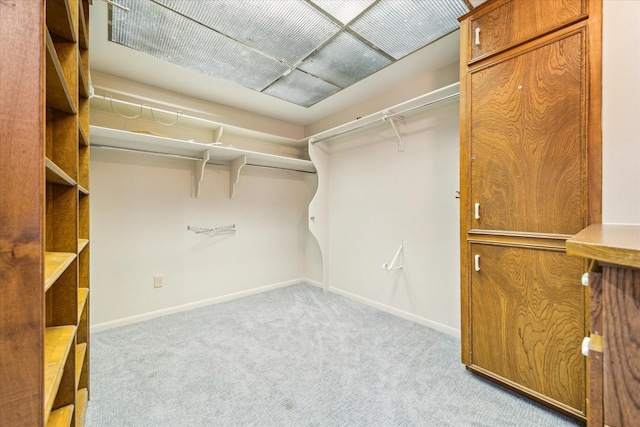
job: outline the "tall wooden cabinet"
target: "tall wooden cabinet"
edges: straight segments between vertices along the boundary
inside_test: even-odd
[[[0,352],[0,426],[60,426],[83,425],[89,385],[89,113],[88,0],[31,0],[0,2]]]
[[[495,0],[483,4],[461,19],[461,160],[462,360],[468,369],[570,415],[581,418],[586,414],[586,363],[579,349],[586,329],[585,292],[580,282],[585,261],[565,255],[565,241],[590,223],[600,222],[601,200],[601,137],[600,126],[601,0]]]

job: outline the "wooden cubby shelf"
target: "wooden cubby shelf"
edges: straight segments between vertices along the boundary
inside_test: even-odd
[[[86,147],[89,146],[89,140],[85,131],[83,127],[79,123],[79,144]]]
[[[78,244],[78,253],[81,253],[87,245],[88,245],[89,241],[88,239],[79,239]]]
[[[56,252],[45,252],[45,264],[44,268],[45,272],[45,283],[44,281],[45,290],[48,290],[62,274],[73,261],[76,257],[76,253]]]
[[[56,327],[48,327],[45,331],[45,349],[44,353],[45,365],[45,415],[50,413],[63,375],[64,367],[75,337],[76,326],[58,326]]]
[[[57,1],[48,0],[46,3],[47,14],[46,15],[46,24],[50,31],[70,42],[74,43],[77,41],[74,21],[74,13],[70,0],[55,0]],[[73,4],[76,4],[76,0],[72,0]]]
[[[6,144],[0,144],[0,182],[4,183],[2,190],[0,240],[10,247],[23,246],[33,249],[25,256],[3,258],[2,267],[15,272],[1,282],[5,297],[0,298],[0,343],[20,337],[20,345],[15,345],[0,355],[0,426],[49,426],[82,427],[89,393],[90,324],[89,319],[90,256],[89,143],[89,17],[91,0],[49,0],[4,2],[0,0],[0,26],[3,32],[12,36],[1,40],[3,63],[19,65],[15,67],[1,67],[0,78],[7,100],[20,100],[0,104],[0,127]]]
[[[85,387],[77,391],[76,400],[76,421],[77,425],[84,426],[85,424],[86,408],[88,401],[88,391]]]
[[[78,317],[80,318],[85,306],[87,299],[89,291],[89,289],[87,288],[78,288]]]
[[[88,98],[90,93],[89,84],[87,77],[84,71],[84,67],[80,56],[78,59],[78,72],[79,94],[81,97]]]
[[[77,112],[71,93],[63,72],[54,44],[48,31],[46,31],[46,103],[49,107],[72,114]]]
[[[59,409],[52,411],[48,421],[46,425],[48,427],[70,427],[73,415],[74,405],[68,405]]]
[[[66,173],[58,166],[54,162],[47,158],[45,158],[46,177],[46,181],[52,183],[70,186],[78,185],[73,178],[72,178]]]
[[[80,381],[83,366],[86,353],[87,343],[81,343],[76,345],[76,389]]]

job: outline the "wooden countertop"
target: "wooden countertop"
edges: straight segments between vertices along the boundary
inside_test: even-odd
[[[640,225],[595,224],[589,226],[577,234],[572,238],[566,241],[566,249],[568,254],[596,260],[598,261],[631,267],[640,268]]]

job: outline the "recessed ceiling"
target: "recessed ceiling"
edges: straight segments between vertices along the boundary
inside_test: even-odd
[[[94,73],[97,95],[100,91],[119,90],[114,87],[101,85],[103,73],[195,98],[276,119],[295,125],[306,126],[360,104],[363,110],[367,109],[365,102],[374,96],[406,82],[412,82],[420,87],[428,81],[423,79],[433,71],[459,61],[459,31],[455,31],[402,58],[361,80],[309,107],[304,107],[271,95],[214,77],[117,43],[109,42],[109,9],[106,2],[94,1],[91,10],[91,69]],[[316,0],[313,7],[323,7],[341,22],[348,22],[358,16],[352,7],[365,2],[373,5],[372,0],[355,0],[343,2],[332,0]],[[311,86],[304,84],[304,79],[297,76],[298,72],[304,75],[315,72],[310,62],[306,67],[312,71],[296,70],[291,73],[291,80],[298,85],[299,90],[310,91]],[[341,43],[350,43],[337,36],[326,44],[328,49],[338,49]],[[328,70],[340,79],[349,78],[350,73],[337,68]],[[177,26],[163,30],[172,34],[181,32],[181,27]],[[237,0],[233,3],[253,3],[253,0]],[[275,3],[286,4],[290,0],[270,0]],[[373,111],[357,111],[357,115],[369,114]],[[191,3],[200,3],[200,0],[182,0]],[[405,3],[411,0],[389,0],[395,2]],[[203,50],[203,43],[195,43]],[[156,100],[167,103],[168,99]],[[446,4],[450,0],[440,0]]]
[[[451,32],[458,28],[457,18],[469,10],[463,0],[286,0],[282,1],[266,0],[119,0],[119,4],[127,9],[110,6],[109,40],[204,74],[247,87],[305,107],[313,105]]]

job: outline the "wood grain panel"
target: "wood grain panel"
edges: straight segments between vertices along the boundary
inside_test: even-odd
[[[575,234],[585,226],[586,156],[584,145],[584,61],[582,54],[585,34],[581,31],[538,47],[523,54],[494,64],[471,74],[471,148],[467,162],[471,163],[471,211],[475,203],[479,203],[480,220],[473,219],[470,228],[565,234]]]
[[[603,267],[604,313],[604,336],[606,349],[604,355],[604,423],[611,426],[628,426],[637,425],[640,415],[640,270],[620,267]]]
[[[603,422],[603,353],[600,351],[594,351],[590,350],[588,358],[588,421],[589,426],[602,426]],[[589,325],[590,335],[602,336],[603,331],[602,280],[602,274],[598,272],[592,271],[589,274]]]
[[[476,46],[474,37],[468,38],[468,60],[480,59],[500,50],[505,49],[564,26],[585,18],[587,14],[587,0],[545,0],[544,2],[532,1],[527,2],[527,8],[516,4],[519,0],[509,0],[511,1],[496,2],[496,7],[477,17],[468,21],[470,34],[475,35],[476,29],[480,29],[480,44]]]
[[[2,291],[0,301],[0,426],[14,426],[22,425],[37,426],[43,425],[44,389],[44,361],[42,357],[44,350],[44,323],[41,319],[44,302],[44,252],[42,248],[42,227],[44,179],[43,149],[44,131],[44,38],[44,18],[41,2],[23,1],[0,1],[0,199],[0,287]]]
[[[471,270],[471,321],[473,325],[472,342],[472,364],[571,407],[582,413],[585,409],[585,361],[580,352],[581,342],[585,332],[584,313],[584,291],[579,281],[583,268],[583,261],[558,252],[477,244],[471,244],[470,256],[480,255],[480,271]]]

